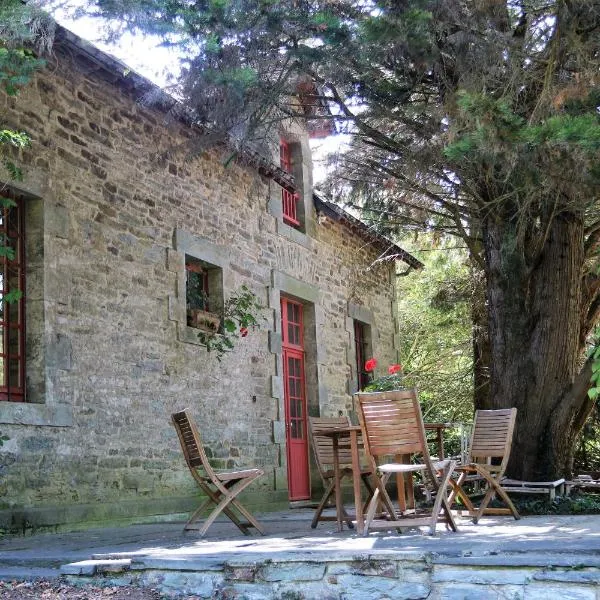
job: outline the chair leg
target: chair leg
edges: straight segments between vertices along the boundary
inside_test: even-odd
[[[361,474],[361,478],[368,492],[368,496],[363,506],[363,513],[366,513],[368,505],[374,493],[374,489],[369,478],[371,476],[365,473],[366,474]]]
[[[315,529],[316,528],[321,515],[329,499],[333,493],[335,488],[335,481],[331,480],[328,485],[322,498],[316,510],[311,523],[311,528]]]
[[[223,485],[224,492],[220,490],[213,490],[204,482],[199,482],[201,488],[208,496],[207,500],[197,509],[194,512],[184,527],[184,530],[195,529],[189,526],[196,521],[207,507],[213,502],[216,506],[198,530],[201,537],[205,535],[206,531],[219,515],[222,512],[236,525],[244,535],[249,535],[248,527],[252,526],[263,535],[265,535],[264,529],[252,515],[239,502],[236,497],[240,492],[252,482],[254,478],[246,478],[242,479],[232,480]],[[232,509],[234,508],[248,520],[249,526],[241,521]]]
[[[456,466],[455,461],[450,461],[443,470],[441,480],[437,481],[438,487],[436,494],[436,499],[434,503],[433,512],[435,519],[432,523],[432,528],[431,535],[435,534],[436,525],[441,511],[445,514],[445,522],[454,531],[458,531],[446,496],[446,490],[450,484],[451,476]]]
[[[448,503],[451,508],[455,498],[461,500],[465,506],[470,515],[472,515],[477,511],[467,494],[464,490],[462,486],[467,476],[466,472],[460,475],[457,481],[450,478],[449,482],[452,488],[452,490],[448,498]]]
[[[385,486],[390,477],[390,473],[384,473],[381,478],[375,477],[376,487],[369,503],[365,519],[364,530],[364,535],[367,535],[371,523],[374,518],[375,514],[380,502],[382,502],[389,515],[391,521],[397,521],[397,517],[395,510],[387,492]]]
[[[231,503],[248,521],[262,536],[266,535],[264,529],[260,523],[256,519],[246,508],[242,506],[238,500],[234,498]]]
[[[512,501],[504,489],[500,485],[495,477],[486,472],[478,470],[478,471],[485,479],[489,487],[473,519],[476,524],[483,514],[486,514],[488,505],[495,494],[505,503],[515,519],[516,520],[520,520],[520,515],[517,510]]]

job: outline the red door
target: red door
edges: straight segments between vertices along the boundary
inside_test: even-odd
[[[281,301],[282,319],[283,365],[285,408],[286,436],[286,446],[289,496],[290,500],[302,500],[310,498],[310,484],[308,460],[308,450],[304,364],[303,333],[303,306],[299,303],[283,297]]]

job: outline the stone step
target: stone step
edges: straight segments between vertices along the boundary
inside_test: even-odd
[[[11,567],[0,565],[0,580],[5,581],[13,581],[43,579],[53,579],[61,576],[61,572],[59,568],[38,567],[25,566]]]

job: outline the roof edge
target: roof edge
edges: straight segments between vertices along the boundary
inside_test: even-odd
[[[313,191],[313,197],[316,210],[324,214],[328,217],[339,222],[343,222],[369,242],[379,249],[383,250],[386,256],[393,257],[401,260],[411,267],[418,270],[424,268],[424,264],[416,258],[395,243],[384,236],[371,230],[364,222],[356,218],[339,206],[325,199],[321,192]]]

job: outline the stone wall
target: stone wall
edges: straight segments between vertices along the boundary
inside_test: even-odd
[[[401,553],[380,551],[358,552],[353,556],[341,552],[336,556],[307,557],[295,552],[267,559],[256,555],[196,557],[188,555],[180,559],[172,556],[166,558],[146,557],[83,561],[63,566],[61,570],[70,582],[109,585],[135,585],[152,588],[171,598],[186,597],[232,599],[242,598],[311,600],[317,598],[332,600],[389,600],[548,600],[558,598],[565,600],[597,600],[600,596],[600,572],[597,565],[597,559],[583,556],[584,563],[550,555],[533,555],[492,556],[469,560],[463,557],[454,559],[432,553],[423,553],[406,550]]]
[[[0,526],[11,529],[187,511],[193,504],[194,485],[184,465],[169,413],[191,406],[217,467],[261,466],[267,473],[254,488],[254,503],[287,502],[279,299],[289,293],[307,304],[307,392],[310,412],[325,414],[350,411],[354,383],[352,312],[370,320],[373,350],[383,365],[396,360],[392,306],[391,266],[368,270],[380,251],[343,224],[319,218],[311,206],[305,235],[286,226],[274,208],[281,188],[249,167],[225,163],[226,149],[194,151],[202,136],[169,113],[140,102],[141,93],[126,75],[109,70],[91,54],[63,39],[47,69],[15,99],[0,95],[0,109],[5,125],[29,131],[33,146],[14,158],[23,167],[25,180],[9,187],[27,198],[27,378],[30,392],[29,403],[0,403],[0,431],[11,439],[0,450]],[[197,340],[185,323],[183,285],[185,253],[196,254],[222,268],[225,293],[247,284],[266,306],[263,323],[219,363]]]

